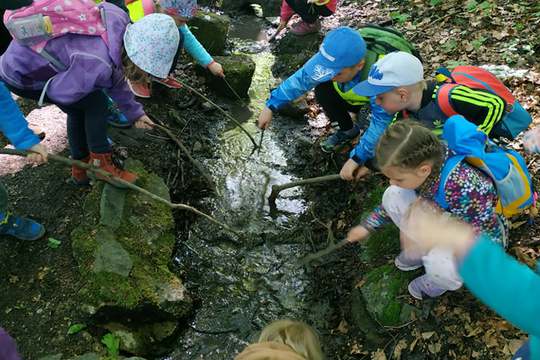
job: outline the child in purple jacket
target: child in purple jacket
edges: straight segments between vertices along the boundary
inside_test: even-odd
[[[55,104],[68,114],[67,127],[69,144],[72,158],[93,164],[117,177],[132,183],[136,181],[137,175],[116,167],[111,158],[111,148],[106,135],[108,108],[108,100],[103,90],[114,100],[120,110],[135,127],[147,129],[152,127],[153,123],[144,112],[142,106],[136,102],[125,79],[151,75],[166,79],[180,39],[173,18],[162,14],[154,14],[132,25],[126,13],[112,4],[103,3],[98,6],[104,14],[107,42],[102,37],[75,34],[69,33],[49,40],[44,49],[54,60],[47,59],[30,48],[14,40],[0,60],[0,76],[10,90],[20,96]],[[86,170],[72,166],[72,180],[79,185],[89,184]]]

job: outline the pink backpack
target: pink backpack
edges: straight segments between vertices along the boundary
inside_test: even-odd
[[[101,36],[106,43],[108,43],[106,28],[103,13],[93,0],[34,0],[33,4],[13,11],[6,11],[4,17],[4,23],[14,39],[31,48],[38,53],[42,54],[44,48],[49,40],[66,34],[66,33]]]

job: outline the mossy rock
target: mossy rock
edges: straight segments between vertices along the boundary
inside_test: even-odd
[[[297,54],[303,51],[306,51],[312,54],[317,52],[321,43],[323,39],[323,35],[319,33],[308,34],[301,36],[296,35],[289,31],[288,31],[283,38],[280,39],[276,46],[275,52],[278,54]]]
[[[283,78],[291,76],[295,72],[300,68],[313,56],[314,52],[308,51],[299,51],[298,53],[292,54],[280,54],[276,57],[276,61],[273,66],[272,70],[275,75]]]
[[[191,310],[191,300],[181,280],[168,269],[175,241],[174,224],[171,208],[137,192],[129,190],[110,189],[108,184],[97,183],[86,198],[84,206],[85,222],[71,233],[73,253],[78,264],[82,279],[82,286],[79,294],[83,309],[94,316],[94,320],[99,324],[101,318],[105,318],[110,321],[116,318],[128,319],[132,317],[149,321],[179,320]],[[168,190],[162,179],[144,170],[141,163],[136,161],[127,161],[127,168],[139,175],[138,185],[159,196],[168,199]],[[112,201],[102,199],[112,195],[114,201],[123,201],[123,207],[112,206],[112,210],[102,208]],[[117,219],[103,219],[102,216],[117,217],[113,210],[119,211],[121,208],[124,213]],[[145,315],[151,319],[144,319]]]
[[[395,326],[409,321],[411,317],[412,308],[406,301],[406,295],[404,299],[398,298],[402,295],[408,294],[407,289],[407,285],[412,279],[418,275],[417,272],[404,272],[400,271],[393,265],[387,264],[374,269],[365,275],[365,282],[361,288],[361,292],[364,300],[367,312],[382,325],[387,326]],[[360,311],[353,308],[353,311]]]
[[[197,39],[211,55],[223,55],[230,25],[230,20],[228,16],[202,11],[198,11],[196,15],[189,21],[189,27],[191,31]]]
[[[255,63],[250,56],[242,54],[236,54],[229,56],[218,56],[214,57],[215,61],[219,62],[223,67],[227,83],[221,78],[213,75],[207,70],[199,66],[197,67],[197,71],[205,76],[207,85],[219,94],[233,99],[237,99],[235,92],[241,97],[247,98],[255,70]]]

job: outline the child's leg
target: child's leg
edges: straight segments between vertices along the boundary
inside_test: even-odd
[[[449,290],[453,291],[459,289],[463,283],[457,269],[456,260],[453,252],[443,248],[435,248],[422,258],[425,267],[426,275],[424,275],[431,283],[444,290]]]
[[[325,6],[320,6],[313,4],[308,4],[306,0],[286,0],[287,4],[301,17],[304,22],[311,24],[315,23],[318,19],[319,16],[329,16],[333,13]]]
[[[323,109],[331,122],[338,122],[340,130],[346,131],[351,129],[354,124],[349,112],[357,112],[360,110],[361,106],[352,105],[347,102],[339,95],[335,89],[332,81],[327,81],[316,86],[315,91],[316,99]]]
[[[89,152],[85,130],[85,115],[82,110],[69,106],[62,106],[61,108],[67,115],[67,129],[68,141],[70,148],[71,157],[76,160],[81,160],[86,158],[89,156]]]
[[[108,100],[106,95],[101,91],[94,91],[94,92],[86,96],[76,104],[77,108],[84,114],[82,131],[85,136],[85,141],[89,150],[94,153],[106,153],[111,152],[111,147],[107,138],[107,123],[106,119],[108,112]]]

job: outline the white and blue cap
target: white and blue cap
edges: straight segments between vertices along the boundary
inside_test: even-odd
[[[329,81],[343,69],[357,64],[364,58],[366,50],[366,45],[364,40],[358,31],[349,27],[339,27],[329,32],[325,37],[318,51],[304,66],[304,70],[314,81],[321,82]]]
[[[370,69],[367,80],[361,82],[352,89],[357,95],[371,97],[390,91],[398,87],[412,85],[417,83],[423,80],[423,66],[419,59],[413,55],[406,52],[399,51],[388,54],[376,62]]]

